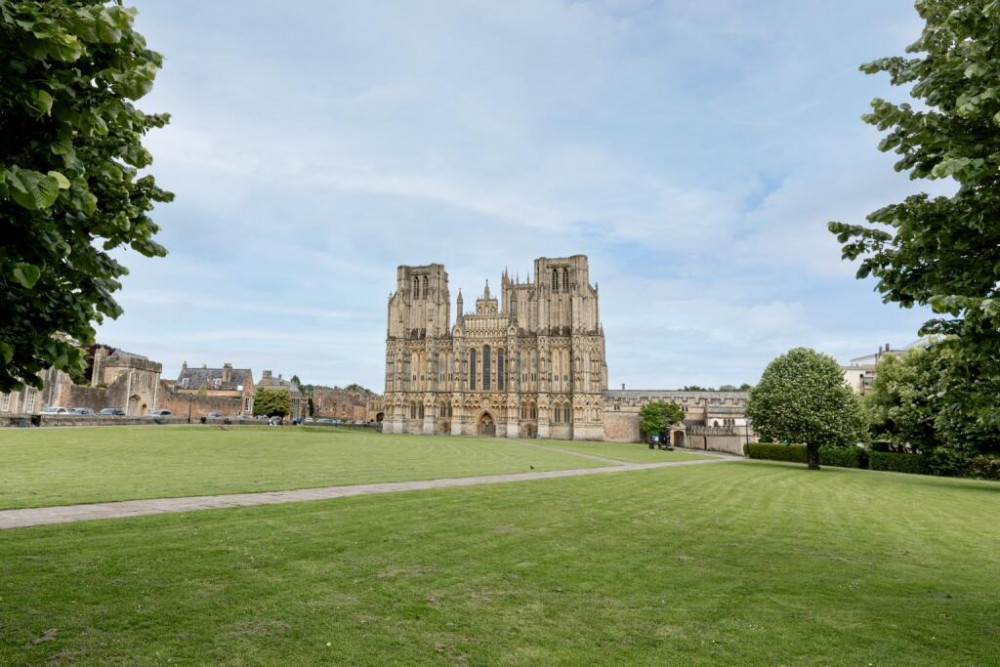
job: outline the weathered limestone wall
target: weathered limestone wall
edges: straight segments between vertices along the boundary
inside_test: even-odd
[[[611,411],[607,410],[603,412],[604,434],[604,440],[623,442],[637,442],[641,440],[639,429],[639,418],[637,412],[629,412]]]
[[[175,417],[183,417],[185,422],[190,411],[192,420],[211,412],[218,412],[225,416],[235,416],[241,412],[243,405],[243,399],[238,396],[207,396],[194,393],[177,393],[164,390],[160,395],[157,408],[171,410]]]

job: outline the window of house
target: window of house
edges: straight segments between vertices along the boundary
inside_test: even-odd
[[[10,394],[3,394],[0,398],[0,412],[8,412],[10,405]]]
[[[222,383],[222,379],[220,378],[215,378],[213,381],[214,388],[218,389],[219,388],[221,387]]]
[[[185,377],[181,379],[181,387],[186,389],[189,385],[189,377]]]
[[[34,409],[36,392],[33,388],[27,387],[24,390],[24,412],[32,412]]]

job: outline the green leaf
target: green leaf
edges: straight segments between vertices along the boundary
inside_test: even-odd
[[[69,180],[61,173],[53,170],[54,171],[49,171],[47,175],[55,179],[58,185],[58,188],[64,190],[69,189],[71,185]]]
[[[53,98],[49,93],[43,90],[39,90],[35,92],[35,107],[39,110],[41,114],[46,116],[51,115],[51,111],[53,104]]]
[[[23,262],[15,265],[11,273],[12,279],[27,289],[32,289],[37,282],[41,275],[41,270],[36,266]]]
[[[53,204],[58,195],[59,183],[55,178],[35,171],[13,167],[6,172],[9,195],[18,205],[30,210],[44,210]]]
[[[14,349],[11,345],[6,343],[0,342],[0,358],[2,358],[5,364],[9,364],[13,360]]]

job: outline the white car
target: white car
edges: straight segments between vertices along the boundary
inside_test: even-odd
[[[64,407],[56,406],[51,406],[42,410],[41,414],[51,415],[52,414],[70,414],[70,410]]]
[[[159,409],[157,410],[153,410],[150,412],[150,416],[157,417],[167,417],[172,416],[172,411],[164,409]]]

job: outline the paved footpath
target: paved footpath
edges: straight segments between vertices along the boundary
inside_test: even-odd
[[[157,514],[260,505],[267,505],[419,490],[470,486],[654,469],[668,467],[707,464],[741,459],[737,457],[721,456],[714,458],[645,464],[623,463],[607,467],[479,476],[458,478],[372,484],[224,495],[153,499],[9,510],[0,510],[0,530],[82,521],[123,518]]]

